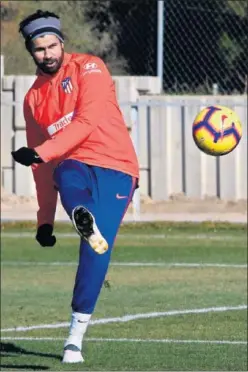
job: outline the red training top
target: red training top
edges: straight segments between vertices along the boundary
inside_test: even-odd
[[[38,69],[36,80],[26,95],[24,102],[24,114],[26,122],[27,141],[28,147],[34,148],[45,163],[31,166],[36,186],[39,209],[37,216],[39,225],[47,222],[53,225],[57,200],[57,192],[54,188],[53,171],[56,165],[64,159],[74,159],[89,164],[117,170],[138,178],[139,174],[138,162],[133,145],[121,112],[117,102],[114,83],[106,66],[100,58],[85,54],[71,54],[65,53],[62,65],[58,72],[53,75],[46,74]]]

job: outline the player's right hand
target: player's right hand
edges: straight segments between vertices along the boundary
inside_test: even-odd
[[[53,226],[49,224],[42,224],[44,225],[40,225],[37,230],[36,239],[41,246],[44,247],[51,247],[55,245],[56,241],[56,238],[53,234],[52,236],[53,230]]]
[[[11,153],[15,161],[23,165],[28,166],[35,164],[43,163],[43,161],[39,156],[34,149],[28,148],[26,147],[22,147],[16,151],[12,151]]]

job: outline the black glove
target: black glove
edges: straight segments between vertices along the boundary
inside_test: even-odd
[[[44,247],[51,247],[55,245],[56,241],[56,238],[53,234],[52,236],[53,230],[53,226],[49,224],[44,224],[40,226],[39,226],[37,230],[36,239],[41,246]]]
[[[12,151],[11,153],[15,161],[23,165],[28,166],[32,165],[34,163],[42,163],[43,161],[39,156],[33,149],[25,147],[22,147],[16,151]]]

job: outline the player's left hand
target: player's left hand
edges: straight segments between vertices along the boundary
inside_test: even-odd
[[[16,151],[12,151],[11,153],[15,161],[23,165],[28,166],[29,166],[35,163],[38,164],[38,163],[42,163],[43,161],[37,153],[33,149],[25,147],[22,147]]]
[[[56,242],[56,238],[53,234],[53,226],[49,224],[42,224],[44,225],[40,225],[37,230],[36,239],[42,247],[50,247],[54,246]]]

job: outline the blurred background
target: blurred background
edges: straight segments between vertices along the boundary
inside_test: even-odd
[[[68,51],[90,53],[97,54],[107,62],[113,75],[123,75],[156,76],[160,56],[158,48],[163,46],[163,90],[167,93],[189,93],[212,94],[213,84],[217,84],[220,92],[224,94],[237,93],[243,94],[247,87],[247,75],[248,57],[246,48],[248,43],[248,9],[247,2],[243,0],[207,0],[203,3],[196,0],[165,0],[158,6],[159,1],[153,0],[131,1],[120,0],[116,1],[87,0],[83,1],[1,1],[1,42],[2,54],[9,59],[5,69],[6,74],[34,74],[34,65],[23,47],[23,42],[18,32],[18,23],[27,15],[39,9],[47,9],[60,15],[66,40],[66,47]],[[162,31],[158,34],[158,26],[162,19]]]
[[[223,213],[246,213],[247,197],[247,140],[248,6],[246,1],[220,0],[188,0],[140,1],[87,0],[83,1],[1,1],[1,177],[3,209],[7,211],[9,200],[21,200],[26,203],[35,200],[35,189],[29,169],[24,170],[12,162],[10,151],[25,144],[25,125],[22,113],[23,97],[34,80],[35,68],[34,63],[25,49],[23,41],[18,31],[18,24],[25,17],[38,9],[53,11],[60,16],[65,37],[65,47],[68,52],[92,53],[101,57],[107,63],[116,85],[117,95],[139,158],[141,178],[140,189],[135,196],[133,206],[133,218],[139,218],[144,213],[164,216],[167,212],[178,212],[190,210]],[[243,125],[243,138],[236,151],[222,158],[213,158],[199,152],[192,140],[191,127],[194,118],[200,109],[211,104],[221,104],[236,110]],[[6,218],[12,214],[9,210]]]

